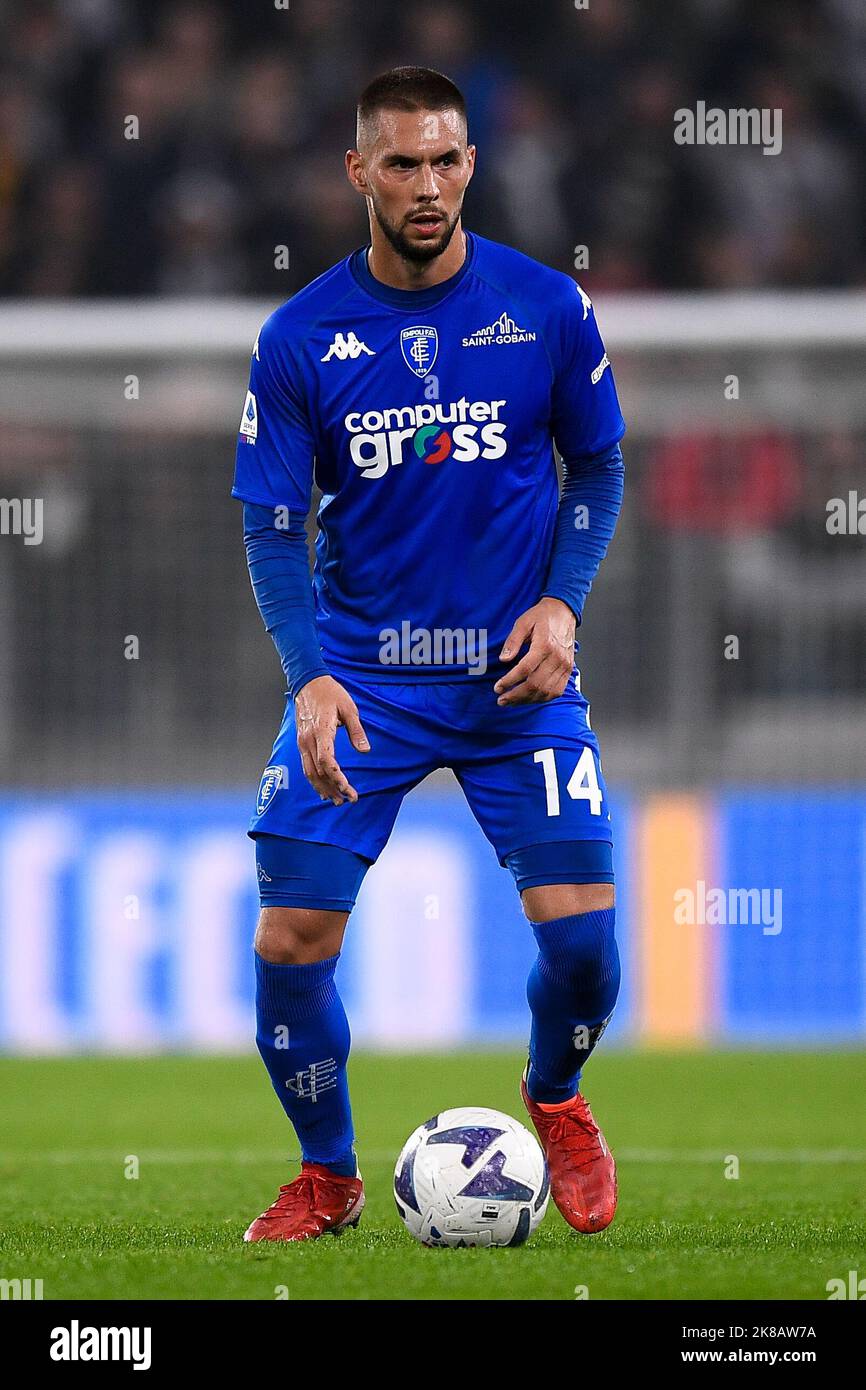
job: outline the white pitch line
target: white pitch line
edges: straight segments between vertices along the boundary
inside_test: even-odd
[[[242,1166],[272,1163],[299,1162],[300,1155],[270,1150],[203,1149],[121,1151],[117,1149],[49,1150],[41,1152],[0,1153],[0,1164],[43,1163],[63,1165],[98,1163],[122,1165],[132,1156],[142,1164],[173,1166],[205,1164]],[[618,1162],[640,1164],[692,1163],[699,1164],[722,1164],[734,1153],[742,1165],[750,1162],[764,1164],[866,1164],[866,1150],[838,1149],[738,1149],[734,1141],[727,1150],[620,1148],[614,1153]],[[358,1150],[362,1168],[364,1160],[373,1163],[396,1162],[397,1150],[366,1150],[360,1145]]]

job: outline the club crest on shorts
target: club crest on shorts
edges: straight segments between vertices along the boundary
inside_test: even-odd
[[[433,326],[414,326],[402,330],[400,336],[400,345],[403,358],[406,364],[414,374],[420,378],[426,377],[432,370],[438,354],[438,330]]]
[[[257,814],[262,816],[268,808],[280,787],[286,785],[288,779],[286,767],[277,765],[268,765],[262,775],[257,796]]]

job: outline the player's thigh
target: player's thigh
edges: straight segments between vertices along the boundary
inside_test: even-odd
[[[525,706],[516,718],[512,709],[503,720],[498,711],[493,717],[496,733],[495,752],[491,752],[491,737],[481,743],[479,756],[467,755],[455,770],[470,808],[504,866],[508,854],[531,845],[557,844],[568,845],[586,841],[609,847],[613,839],[610,809],[597,739],[588,724],[584,701],[574,693],[543,705]],[[594,876],[594,852],[589,851],[580,876],[567,881],[588,884],[605,881],[605,876]],[[597,849],[602,859],[609,851]]]
[[[504,863],[512,875],[526,915],[531,922],[539,922],[612,908],[615,902],[612,842],[593,839],[578,839],[569,841],[548,841],[525,846],[505,854]]]
[[[262,833],[256,836],[256,867],[261,909],[255,939],[255,948],[259,955],[273,963],[307,963],[332,957],[341,950],[345,927],[370,861],[345,847]]]
[[[344,727],[336,729],[334,752],[339,765],[358,793],[358,800],[337,806],[321,797],[306,778],[297,741],[294,702],[288,697],[281,726],[262,777],[248,831],[253,836],[264,834],[344,847],[374,862],[390,837],[404,795],[438,764],[439,752],[418,717],[414,688],[401,685],[370,684],[340,679],[356,704],[371,745],[367,753],[355,749]]]
[[[551,921],[563,917],[610,909],[615,905],[615,889],[612,883],[577,884],[556,882],[525,888],[521,893],[521,900],[525,914],[530,921],[538,923]]]

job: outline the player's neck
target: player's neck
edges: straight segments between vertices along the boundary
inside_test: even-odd
[[[389,287],[402,290],[421,290],[431,288],[449,279],[459,271],[467,255],[467,240],[459,222],[449,244],[443,253],[428,263],[420,264],[410,261],[399,255],[383,235],[372,234],[371,247],[367,254],[367,264],[370,272],[376,280]]]

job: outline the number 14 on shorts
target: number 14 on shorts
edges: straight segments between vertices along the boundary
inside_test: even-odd
[[[583,749],[566,786],[566,792],[572,800],[587,800],[592,815],[600,815],[602,811],[603,795],[599,782],[592,748],[587,746]],[[553,747],[535,751],[533,758],[534,762],[540,763],[543,769],[548,816],[560,815],[560,795]]]

